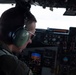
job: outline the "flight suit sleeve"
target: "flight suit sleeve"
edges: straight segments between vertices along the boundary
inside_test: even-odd
[[[0,59],[0,67],[1,71],[0,69],[0,75],[33,75],[32,71],[30,69],[25,63],[18,59],[12,58],[14,57],[7,55],[3,55],[5,56],[1,56]]]
[[[18,65],[15,71],[15,74],[14,75],[33,75],[32,70],[23,62],[19,60],[18,61]],[[19,74],[18,73],[19,71]]]

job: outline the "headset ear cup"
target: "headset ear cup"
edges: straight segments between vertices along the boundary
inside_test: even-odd
[[[13,35],[12,33],[13,44],[14,44],[19,47],[25,44],[29,39],[29,34],[27,30],[23,29],[21,29],[17,30]]]

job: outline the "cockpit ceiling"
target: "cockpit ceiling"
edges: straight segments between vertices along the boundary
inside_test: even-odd
[[[72,8],[76,9],[76,0],[23,0],[25,1],[29,1],[31,5],[32,4],[33,4],[41,6],[44,8],[46,7],[50,7],[63,8]],[[0,4],[4,4],[3,3],[5,4],[10,3],[15,3],[15,0],[0,0]]]
[[[0,4],[6,4],[11,3],[15,3],[15,0],[0,0]]]

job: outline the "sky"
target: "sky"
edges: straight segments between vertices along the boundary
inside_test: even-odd
[[[63,16],[63,15],[65,11],[65,9],[63,8],[53,8],[53,11],[50,10],[49,7],[47,7],[44,9],[43,7],[36,5],[37,6],[33,5],[32,5],[30,10],[32,13],[32,15],[33,13],[37,20],[36,27],[36,28],[47,29],[48,28],[52,28],[65,29],[69,29],[69,27],[76,27],[76,16]],[[10,5],[6,4],[0,4],[0,17],[2,13],[6,10],[12,7],[14,7],[14,5],[8,4]]]

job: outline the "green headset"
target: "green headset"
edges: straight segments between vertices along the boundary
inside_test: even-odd
[[[9,35],[12,39],[13,44],[17,46],[18,47],[23,46],[29,39],[29,32],[24,28],[26,27],[21,27],[23,28],[19,28],[14,32],[10,32]]]
[[[27,30],[24,26],[23,27],[21,27],[15,30],[14,32],[12,31],[9,32],[9,30],[7,30],[8,32],[7,35],[2,35],[1,39],[2,38],[2,40],[4,40],[4,41],[7,40],[7,41],[10,41],[10,43],[12,43],[18,47],[23,46],[29,40],[29,37],[30,37],[29,33]],[[30,7],[31,5],[26,2],[25,2],[21,0],[17,0],[18,2],[16,2],[16,7],[22,14],[25,13],[24,15],[25,16],[25,20],[27,20],[29,18],[26,16],[26,13],[28,13],[30,9]],[[8,15],[8,12],[10,13],[9,11],[6,11],[7,13],[5,13],[1,17],[4,18],[4,20],[2,19],[3,20],[2,23],[4,23],[3,21],[6,20],[7,16],[4,15]],[[11,15],[9,14],[8,18],[6,22],[7,23],[8,20],[10,15]],[[23,8],[23,4],[24,4],[25,9]],[[4,28],[4,29],[8,29],[8,28]],[[4,33],[6,33],[5,30]],[[12,11],[13,9],[11,10],[10,11]],[[28,12],[25,12],[28,11]],[[19,9],[20,9],[20,10]],[[26,9],[26,10],[25,9]],[[20,10],[21,10],[21,11]],[[5,18],[6,17],[6,18]],[[14,18],[14,17],[13,17]],[[8,24],[9,24],[9,23]],[[3,28],[3,27],[2,28]],[[6,38],[5,38],[6,37]],[[4,38],[5,38],[5,39]]]

